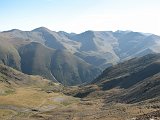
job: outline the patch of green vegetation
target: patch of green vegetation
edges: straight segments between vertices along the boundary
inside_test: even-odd
[[[15,89],[11,87],[7,86],[3,85],[5,84],[0,84],[0,96],[4,96],[9,95],[15,93]]]
[[[15,90],[11,89],[7,89],[9,90],[6,90],[4,95],[7,95],[15,93]]]
[[[48,83],[48,84],[41,87],[41,90],[47,92],[47,93],[51,93],[54,92],[55,93],[62,92],[64,88],[63,86],[59,84],[55,84],[51,82]]]

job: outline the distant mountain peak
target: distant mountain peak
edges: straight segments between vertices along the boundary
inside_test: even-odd
[[[94,34],[95,31],[89,30],[86,31],[81,34]]]
[[[32,30],[32,31],[41,32],[47,31],[47,32],[51,31],[51,30],[47,28],[42,26],[43,27],[39,27],[37,28]]]
[[[81,37],[86,37],[88,40],[88,38],[92,38],[95,37],[95,31],[88,30],[88,31],[83,32],[77,35]]]
[[[17,29],[12,29],[7,31],[2,31],[5,32],[23,32],[21,30]]]
[[[114,32],[119,33],[127,33],[132,32],[134,31],[128,30],[118,30]]]

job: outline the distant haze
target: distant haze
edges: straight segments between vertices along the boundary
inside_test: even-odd
[[[79,33],[83,31],[90,30],[101,31],[105,30],[106,31],[110,30],[114,31],[119,30],[131,30],[140,32],[151,33],[155,34],[160,35],[160,13],[159,15],[160,7],[160,0],[24,0],[1,0],[0,7],[0,31],[3,31],[15,28],[23,30],[30,30],[40,26],[44,26],[52,30],[56,31],[63,30],[69,32],[74,32]]]

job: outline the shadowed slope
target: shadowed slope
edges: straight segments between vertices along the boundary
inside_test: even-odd
[[[19,47],[19,51],[21,58],[21,64],[22,72],[29,74],[41,75],[49,79],[56,81],[50,70],[50,68],[51,58],[54,52],[54,50],[52,49],[50,49],[46,47],[39,43],[37,43],[33,42],[29,44],[21,47],[20,49]]]
[[[70,53],[63,50],[58,50],[54,53],[53,58],[51,64],[51,69],[53,74],[57,79],[59,82],[64,84],[65,85],[73,85],[85,83],[89,82],[95,78],[99,73],[100,75],[100,70],[96,68],[95,68],[89,64],[75,56]]]
[[[59,81],[61,83],[65,85],[74,85],[81,84],[87,82],[89,82],[95,78],[100,72],[101,71],[97,68],[95,68],[84,61],[80,59],[72,54],[64,50],[56,50],[47,47],[39,43],[32,42],[32,43],[26,45],[19,48],[19,52],[21,57],[21,64],[22,72],[29,74],[41,75],[47,78],[55,81]]]
[[[15,48],[14,47],[14,46],[9,43],[5,41],[1,40],[0,49],[0,63],[6,65],[10,66],[18,70],[21,70],[20,63],[20,58],[19,54]]]

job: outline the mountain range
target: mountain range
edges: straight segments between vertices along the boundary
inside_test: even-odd
[[[152,53],[160,53],[160,36],[152,34],[146,34],[137,32],[127,31],[114,31],[116,32],[108,31],[87,31],[79,34],[73,33],[68,33],[61,31],[58,32],[52,31],[44,27],[40,27],[35,29],[31,31],[23,31],[15,29],[9,31],[5,31],[0,33],[0,63],[7,65],[23,72],[24,73],[29,74],[40,75],[52,80],[59,82],[65,85],[76,85],[90,82],[100,74],[102,70],[108,67],[116,64],[123,61],[136,57],[144,56],[144,55]]]

